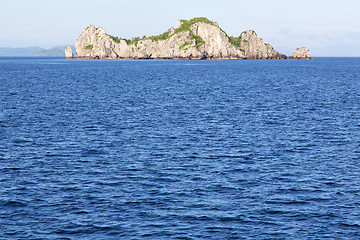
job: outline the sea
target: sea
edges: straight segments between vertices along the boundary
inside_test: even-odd
[[[98,239],[184,239],[360,239],[360,58],[317,58],[309,60],[67,60],[60,58],[9,58],[0,58],[0,239],[59,239],[63,240]]]

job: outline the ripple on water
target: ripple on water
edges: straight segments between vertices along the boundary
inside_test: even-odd
[[[20,208],[25,207],[28,205],[25,202],[16,200],[0,200],[0,206],[8,208]]]

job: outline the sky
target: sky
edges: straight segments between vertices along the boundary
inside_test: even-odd
[[[68,44],[74,45],[77,38],[86,26],[92,24],[98,27],[103,27],[109,34],[120,37],[127,38],[146,35],[146,36],[157,35],[176,25],[178,19],[190,19],[194,17],[206,17],[211,20],[218,22],[221,28],[231,36],[239,36],[243,30],[255,30],[259,36],[272,45],[275,49],[288,55],[298,47],[306,46],[313,56],[360,56],[360,0],[303,0],[299,1],[293,0],[199,0],[103,0],[99,1],[81,0],[0,0],[0,30],[0,47],[25,47],[38,46],[46,48]]]

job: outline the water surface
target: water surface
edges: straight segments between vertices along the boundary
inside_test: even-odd
[[[360,58],[320,58],[309,61],[284,60],[230,61],[161,61],[103,60],[91,61],[38,58],[0,58],[0,239],[360,239]]]

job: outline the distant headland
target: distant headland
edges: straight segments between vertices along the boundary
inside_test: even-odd
[[[244,31],[237,37],[230,36],[224,31],[220,27],[216,22],[211,21],[203,17],[186,20],[179,20],[176,28],[171,28],[162,34],[155,36],[138,38],[134,38],[130,40],[112,36],[106,33],[102,27],[97,28],[92,25],[87,26],[77,40],[75,44],[76,52],[79,59],[286,59],[287,56],[277,51],[269,44],[264,42],[262,38],[258,37],[255,31],[251,30]],[[311,55],[306,48],[295,50],[291,58],[295,59],[310,59]],[[69,46],[65,52],[67,58],[72,58],[73,54]]]

